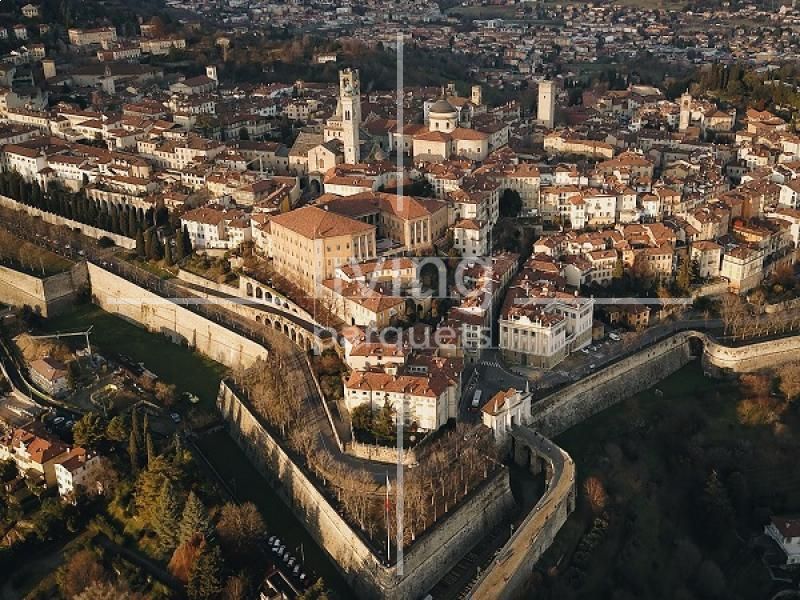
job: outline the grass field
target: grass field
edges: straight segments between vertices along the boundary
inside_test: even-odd
[[[178,392],[187,392],[197,395],[201,400],[203,406],[212,406],[218,390],[220,380],[228,372],[224,366],[184,347],[174,344],[164,337],[147,331],[123,319],[110,314],[95,306],[86,304],[78,306],[72,311],[56,318],[45,320],[43,327],[47,332],[84,330],[94,324],[90,342],[99,349],[101,354],[124,354],[139,362],[166,382],[176,385]]]

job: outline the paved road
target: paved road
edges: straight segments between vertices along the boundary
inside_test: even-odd
[[[493,600],[502,596],[506,586],[513,576],[518,573],[529,573],[528,554],[540,533],[550,520],[557,517],[559,508],[575,490],[575,465],[571,458],[559,447],[530,428],[516,426],[512,434],[518,442],[535,449],[537,455],[545,458],[550,465],[551,471],[545,493],[504,547],[500,551],[492,565],[466,597],[476,600]]]

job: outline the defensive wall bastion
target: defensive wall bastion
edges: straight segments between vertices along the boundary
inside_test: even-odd
[[[599,412],[634,394],[647,389],[696,358],[702,345],[702,362],[704,370],[712,374],[741,373],[776,366],[799,358],[800,335],[736,346],[726,346],[701,332],[689,330],[677,333],[653,345],[541,399],[532,406],[529,427],[516,427],[512,433],[512,454],[516,463],[544,462],[547,473],[547,485],[545,493],[482,577],[473,587],[468,597],[475,600],[510,600],[523,598],[527,584],[537,561],[552,543],[556,535],[575,506],[576,484],[575,466],[568,454],[543,436],[553,437]]]
[[[350,527],[312,482],[307,474],[290,457],[281,445],[260,422],[250,409],[248,403],[222,382],[217,402],[218,408],[227,422],[230,433],[258,469],[275,487],[312,536],[329,554],[358,598],[368,599],[405,600],[420,598],[429,590],[474,546],[511,512],[513,501],[507,469],[499,469],[431,530],[420,536],[405,553],[402,575],[396,564],[388,565],[372,552],[363,538]]]
[[[45,317],[51,317],[57,315],[74,302],[81,287],[88,283],[88,275],[86,264],[82,262],[73,266],[67,271],[46,277],[41,278],[34,275],[29,275],[13,269],[0,266],[0,300],[11,305],[21,307],[26,305]]]
[[[420,536],[405,554],[402,576],[396,565],[386,565],[336,511],[301,468],[262,424],[246,404],[223,381],[216,403],[228,426],[229,432],[251,461],[274,486],[322,548],[329,554],[359,598],[397,600],[421,597],[477,543],[511,513],[513,501],[507,469],[502,468],[491,475],[481,486],[431,530]],[[95,303],[105,310],[166,336],[178,343],[187,343],[201,353],[230,367],[247,366],[268,353],[262,346],[100,267],[90,263],[88,269]]]

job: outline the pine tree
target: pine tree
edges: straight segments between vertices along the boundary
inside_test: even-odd
[[[192,600],[204,600],[215,597],[222,589],[221,577],[222,565],[222,556],[218,546],[206,547],[200,553],[190,571],[187,587],[187,595]]]
[[[145,242],[143,234],[141,229],[137,228],[135,233],[136,245],[136,253],[139,258],[144,258],[146,255]]]
[[[135,433],[136,432],[132,430],[129,437],[129,441],[128,450],[132,473],[138,473],[140,468],[139,457],[139,452],[137,438]]]
[[[178,546],[178,527],[180,516],[180,508],[171,482],[166,478],[157,501],[156,509],[153,514],[155,518],[153,525],[153,529],[157,536],[158,540],[158,548],[163,556],[167,556]]]
[[[179,544],[185,543],[198,533],[206,537],[210,534],[211,528],[207,512],[202,502],[192,490],[188,496],[183,512],[179,529]]]

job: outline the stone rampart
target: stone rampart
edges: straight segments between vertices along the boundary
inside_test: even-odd
[[[29,306],[35,311],[46,317],[50,317],[56,315],[74,302],[80,288],[88,282],[88,277],[85,263],[78,263],[67,271],[50,276],[42,278],[26,274],[7,267],[0,267],[0,301],[15,306]]]
[[[259,358],[267,358],[267,350],[260,345],[183,307],[142,288],[96,265],[89,263],[88,268],[90,282],[95,303],[106,311],[137,323],[150,331],[163,334],[176,343],[183,343],[214,360],[232,368],[249,367]]]
[[[315,486],[308,475],[292,460],[281,445],[258,420],[245,401],[240,399],[223,381],[217,401],[219,410],[228,423],[230,433],[262,474],[273,483],[289,506],[306,525],[309,532],[333,559],[357,597],[369,599],[402,600],[421,597],[481,539],[508,515],[513,503],[507,470],[500,469],[433,529],[421,536],[405,554],[402,576],[395,565],[387,566],[370,549],[360,535],[353,530]]]

